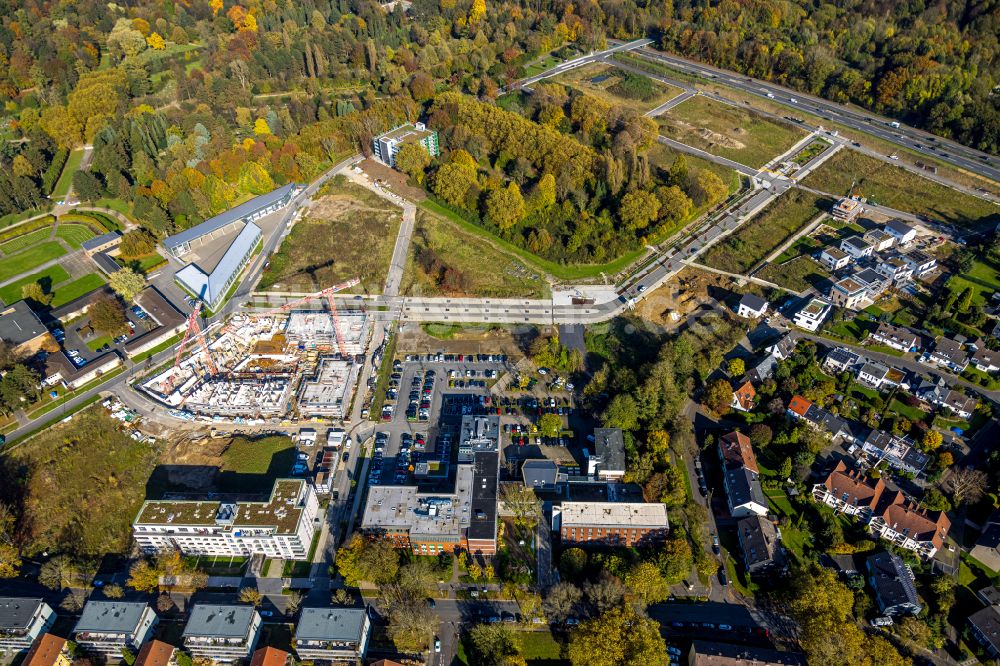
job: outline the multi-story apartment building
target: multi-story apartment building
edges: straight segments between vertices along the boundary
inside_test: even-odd
[[[813,488],[814,499],[848,515],[855,516],[860,520],[867,522],[875,510],[885,490],[885,485],[881,478],[873,481],[859,471],[849,469],[842,459],[822,483],[815,484]]]
[[[869,557],[866,562],[870,582],[874,591],[881,613],[889,615],[919,614],[923,608],[916,590],[912,572],[900,557],[887,551]]]
[[[588,457],[588,474],[601,480],[618,482],[623,479],[625,472],[625,453],[623,433],[621,429],[615,428],[596,428],[594,432],[593,450]]]
[[[796,312],[793,318],[793,323],[797,326],[809,331],[816,331],[832,310],[832,305],[828,302],[819,298],[812,298],[805,306]]]
[[[869,527],[871,531],[884,539],[929,559],[942,547],[951,524],[950,520],[943,511],[930,511],[920,508],[916,502],[908,500],[901,490],[897,492],[887,500],[885,507],[880,513],[872,517]]]
[[[16,652],[29,649],[37,639],[51,628],[56,619],[56,613],[40,598],[0,597],[0,650]]]
[[[366,654],[371,628],[370,616],[367,608],[337,608],[306,608],[302,610],[296,629],[294,639],[295,650],[300,660],[345,661],[353,663],[362,660]]]
[[[438,136],[436,131],[427,129],[424,123],[417,122],[401,125],[373,139],[373,149],[376,159],[391,167],[395,167],[395,160],[397,154],[405,143],[415,143],[419,145],[432,157],[440,155]]]
[[[786,567],[786,558],[780,540],[780,535],[774,523],[761,516],[754,515],[740,519],[737,524],[737,531],[746,569],[752,576],[779,571]]]
[[[261,632],[261,616],[252,606],[207,604],[199,603],[194,605],[182,634],[183,647],[194,657],[209,659],[216,662],[234,662],[248,658],[254,650]]]
[[[158,619],[152,608],[145,602],[111,601],[92,601],[87,602],[73,631],[75,643],[83,649],[110,657],[119,657],[124,648],[136,653],[151,635]]]
[[[313,487],[302,479],[280,479],[275,482],[268,500],[251,502],[223,502],[216,500],[194,501],[145,501],[133,524],[133,534],[139,546],[146,552],[177,550],[186,555],[227,556],[249,556],[258,554],[270,557],[301,560],[306,558],[315,530],[319,506]]]
[[[720,457],[723,467],[723,477],[730,514],[734,517],[741,517],[753,515],[766,515],[768,505],[759,480],[759,469],[749,438],[741,433],[734,431],[721,437],[718,444]]]
[[[669,528],[666,507],[663,503],[565,502],[555,509],[553,520],[560,534],[563,544],[584,544],[626,546],[640,545],[661,541],[666,538]]]
[[[936,258],[920,250],[914,250],[901,255],[901,258],[908,263],[912,271],[913,276],[917,277],[921,277],[936,268],[937,264]]]

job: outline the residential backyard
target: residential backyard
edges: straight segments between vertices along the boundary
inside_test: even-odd
[[[771,282],[791,291],[802,292],[811,287],[817,287],[830,279],[830,275],[822,265],[810,257],[806,256],[800,256],[782,263],[768,263],[755,273],[755,277]]]
[[[734,273],[744,273],[769,255],[791,236],[828,208],[828,201],[811,193],[795,189],[788,191],[762,211],[757,217],[744,223],[737,231],[710,247],[701,261],[708,266]]]
[[[362,281],[355,293],[380,293],[384,285],[402,218],[402,210],[372,192],[341,177],[337,177],[318,194],[305,217],[294,226],[263,274],[260,289],[267,289],[280,284],[283,290],[315,291],[355,277]]]
[[[886,206],[961,226],[988,225],[995,226],[1000,220],[1000,206],[931,181],[902,168],[852,150],[841,150],[803,180],[803,185],[838,195],[845,195],[850,191]]]
[[[805,135],[801,130],[793,126],[771,120],[744,108],[731,105],[698,95],[670,109],[659,118],[660,130],[665,136],[708,152],[753,167],[760,167],[790,148]]]

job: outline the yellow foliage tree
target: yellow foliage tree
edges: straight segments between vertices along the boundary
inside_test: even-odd
[[[476,24],[484,18],[486,10],[485,0],[473,0],[472,6],[470,10],[469,19],[469,24]]]
[[[258,30],[257,22],[255,17],[253,13],[248,13],[244,19],[243,24],[240,28],[240,30],[254,32]]]
[[[209,5],[213,12],[213,16],[218,15],[219,11],[221,11],[223,7],[223,0],[210,0]]]
[[[163,50],[165,47],[165,42],[164,38],[157,33],[153,31],[146,39],[147,44],[154,50]]]
[[[268,124],[266,120],[262,118],[258,118],[255,122],[254,127],[254,133],[259,136],[262,136],[272,134]]]

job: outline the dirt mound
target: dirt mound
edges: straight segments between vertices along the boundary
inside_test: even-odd
[[[733,138],[713,131],[706,128],[700,128],[697,132],[699,136],[713,145],[725,148],[738,150],[746,147],[745,144]]]

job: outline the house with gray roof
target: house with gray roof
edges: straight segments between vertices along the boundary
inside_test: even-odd
[[[869,581],[874,589],[877,602],[882,613],[889,615],[919,614],[923,607],[916,591],[913,574],[900,557],[892,553],[882,552],[868,558],[866,565],[869,575]]]
[[[73,631],[75,643],[83,649],[110,657],[120,657],[123,649],[127,649],[135,653],[151,636],[158,619],[152,608],[146,602],[134,602],[118,600],[106,601],[91,600],[87,602]]]
[[[367,649],[371,628],[370,616],[367,608],[355,608],[336,607],[332,608],[306,608],[301,611],[295,633],[295,650],[300,660],[348,661],[352,662],[363,659]]]
[[[594,451],[590,454],[588,462],[588,474],[609,481],[619,481],[623,478],[625,471],[625,456],[623,434],[621,429],[615,428],[595,428],[594,433]]]
[[[261,617],[253,606],[226,604],[217,604],[197,603],[192,609],[182,635],[183,646],[193,657],[210,659],[219,662],[233,662],[248,658],[253,653],[261,632]]]
[[[970,633],[974,639],[982,645],[987,655],[994,659],[1000,657],[1000,606],[990,605],[969,616],[968,621]]]
[[[38,637],[47,632],[55,622],[56,615],[52,608],[40,598],[14,597],[0,597],[0,651],[18,652],[29,649]]]

